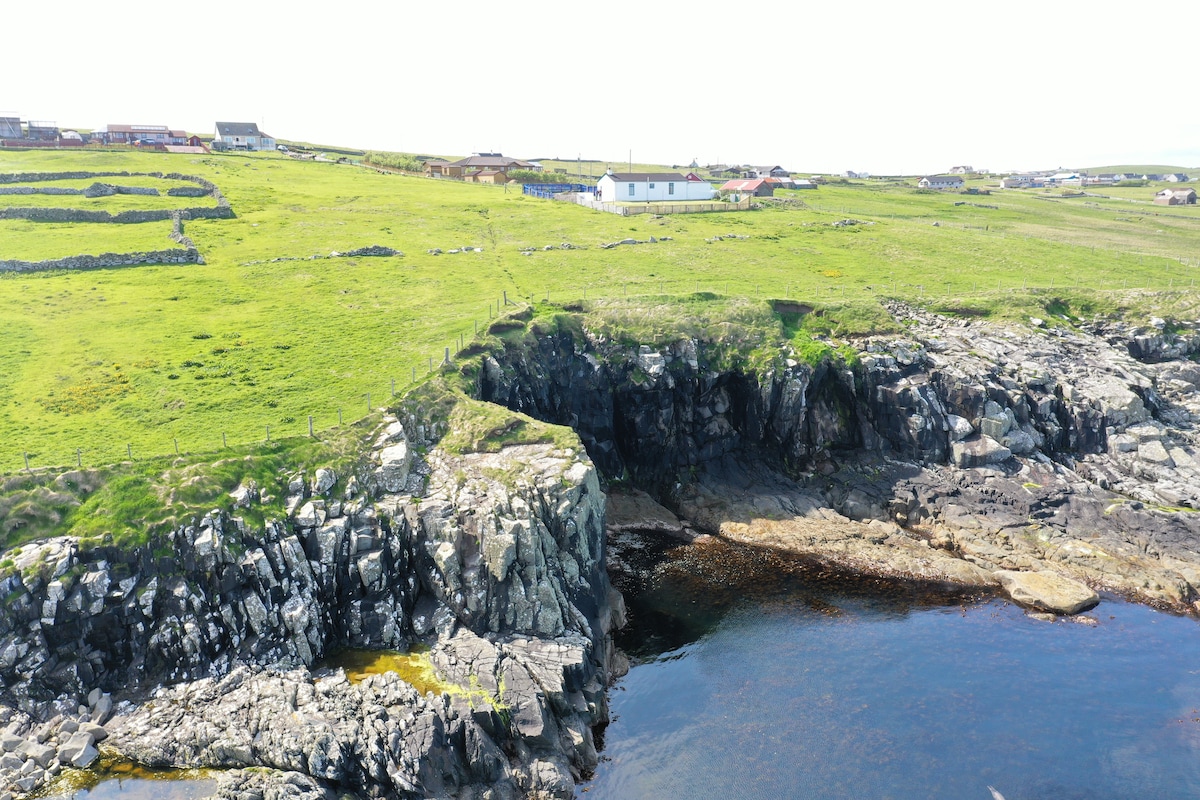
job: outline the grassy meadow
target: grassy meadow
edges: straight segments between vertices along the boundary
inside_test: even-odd
[[[521,195],[521,190],[387,174],[349,164],[297,161],[276,153],[185,155],[126,152],[0,152],[0,172],[79,170],[175,171],[207,177],[223,190],[238,218],[189,222],[186,227],[206,264],[0,276],[0,473],[47,465],[102,465],[133,458],[195,453],[307,433],[310,414],[316,431],[354,420],[383,403],[428,372],[430,365],[486,327],[504,292],[512,302],[587,300],[610,319],[636,319],[659,337],[672,327],[648,318],[645,308],[718,320],[730,309],[754,311],[789,336],[783,322],[771,320],[766,299],[788,297],[826,309],[823,333],[850,334],[877,326],[879,298],[901,297],[946,310],[1017,319],[1064,308],[1081,317],[1095,313],[1196,313],[1193,285],[1200,248],[1200,208],[1152,206],[1154,185],[1075,198],[1038,190],[966,195],[917,191],[912,185],[874,181],[831,184],[814,191],[783,192],[751,212],[626,218]],[[0,258],[36,260],[71,254],[171,248],[169,223],[82,226],[0,220]],[[167,198],[36,197],[89,208],[159,207]],[[403,250],[402,258],[325,258],[369,244]],[[602,250],[601,243],[652,237],[669,240]],[[483,251],[429,255],[468,246]],[[195,198],[169,198],[178,207],[196,203]],[[540,249],[568,242],[581,249]],[[26,195],[0,201],[24,206]],[[843,218],[863,223],[834,227]]]

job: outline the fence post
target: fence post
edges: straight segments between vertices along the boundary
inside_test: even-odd
[[[222,445],[223,449],[228,447],[226,433],[222,431]]]
[[[313,416],[308,414],[308,422],[309,434],[310,438],[314,437],[313,424]]]
[[[177,455],[180,455],[180,451],[179,449],[177,437],[173,438],[173,439],[175,451]]]
[[[371,410],[371,405],[370,394],[368,391],[365,395],[368,415],[370,414]]]
[[[429,371],[432,372],[433,370],[432,361],[432,357],[430,357],[429,360]]]
[[[395,378],[391,379],[391,395],[394,397],[396,393],[395,390]]]
[[[446,346],[444,356],[444,364],[450,364],[450,348]]]
[[[340,427],[343,423],[343,418],[342,409],[338,407],[338,423]]]
[[[131,444],[127,442],[127,455],[129,460],[132,461],[132,457]]]
[[[266,427],[266,441],[270,443],[270,426],[268,425],[264,427]]]
[[[77,467],[80,468],[82,467],[81,458],[81,449],[77,447],[76,451],[77,459]]]
[[[25,467],[26,470],[31,472],[29,461],[29,457],[27,452],[23,452]]]

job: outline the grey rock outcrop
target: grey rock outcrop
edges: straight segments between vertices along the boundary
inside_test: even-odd
[[[78,766],[94,760],[97,741],[153,766],[266,767],[308,775],[326,785],[411,795],[570,797],[576,780],[597,763],[590,729],[607,718],[604,690],[614,666],[609,633],[623,612],[604,570],[604,496],[583,450],[529,444],[490,454],[447,455],[434,447],[420,466],[422,498],[370,468],[343,478],[324,468],[294,480],[293,516],[255,530],[216,511],[174,532],[172,558],[153,557],[150,551],[83,550],[70,538],[24,547],[17,570],[3,582],[12,599],[0,617],[0,673],[8,699],[33,718],[50,718],[59,704],[92,695],[89,719],[66,725],[46,756]],[[323,656],[345,647],[405,649],[418,642],[431,645],[430,660],[450,686],[483,687],[485,711],[453,695],[421,697],[398,677],[352,686],[310,671]],[[125,690],[132,698],[99,730],[114,708],[93,686]],[[407,439],[395,419],[380,435],[375,456]],[[258,502],[258,491],[243,485],[236,496],[242,505]],[[138,693],[166,683],[142,703]]]

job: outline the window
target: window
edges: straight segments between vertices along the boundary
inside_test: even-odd
[[[635,195],[635,183],[628,183],[628,194],[631,198]]]
[[[655,183],[651,182],[650,184],[649,182],[649,189],[654,189],[655,187]]]
[[[668,184],[668,193],[669,195],[673,195],[675,190],[675,184],[672,182]]]

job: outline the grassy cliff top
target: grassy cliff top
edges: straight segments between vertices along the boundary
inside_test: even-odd
[[[0,152],[0,173],[73,170],[189,173],[215,181],[232,205],[237,219],[192,221],[185,226],[206,264],[0,276],[0,471],[50,465],[94,467],[123,460],[196,453],[220,456],[221,448],[304,434],[357,419],[403,390],[495,320],[503,302],[612,303],[611,324],[652,344],[677,332],[738,324],[739,315],[769,313],[768,300],[784,298],[818,308],[823,333],[841,337],[882,325],[879,300],[895,296],[951,312],[1013,319],[1066,306],[1072,315],[1195,315],[1192,254],[1200,251],[1200,210],[1150,204],[1156,186],[1098,190],[1106,196],[1065,197],[1059,189],[969,195],[918,191],[913,181],[843,182],[812,191],[780,192],[749,212],[622,217],[523,196],[518,190],[387,174],[354,165],[293,160],[279,153],[179,155],[117,151]],[[32,260],[71,254],[167,248],[169,224],[112,225],[0,220],[0,257]],[[327,257],[371,244],[403,251],[395,257]],[[131,196],[70,198],[72,207],[107,208]],[[21,196],[6,196],[0,205],[22,205]],[[601,248],[627,238],[643,243]]]

